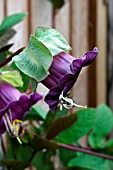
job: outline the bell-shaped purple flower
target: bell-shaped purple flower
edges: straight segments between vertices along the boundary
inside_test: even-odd
[[[46,96],[45,98],[45,102],[49,105],[50,109],[54,111],[59,103],[61,99],[62,94],[65,96],[67,93],[73,86],[77,79],[80,72],[82,68],[92,63],[96,57],[98,53],[98,49],[96,47],[91,51],[87,52],[83,57],[79,58],[75,58],[67,53],[66,52],[62,52],[54,57],[53,60],[51,67],[49,69],[49,73],[50,73],[42,82],[42,84],[46,86],[50,90]]]
[[[7,130],[10,134],[11,135],[15,137],[18,136],[19,128],[20,123],[27,111],[29,111],[30,107],[36,103],[40,100],[42,99],[42,95],[41,95],[37,93],[31,94],[29,97],[24,94],[21,94],[18,90],[8,83],[2,80],[0,80],[0,135],[4,133]]]

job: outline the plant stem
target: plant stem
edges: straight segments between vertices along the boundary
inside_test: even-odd
[[[111,160],[113,160],[113,156],[105,155],[106,154],[97,153],[93,151],[88,150],[74,146],[70,145],[66,145],[61,143],[58,143],[58,145],[59,147],[71,150],[80,152],[92,155],[98,157],[105,158]]]
[[[21,48],[14,53],[9,57],[4,60],[4,61],[0,63],[0,69],[2,67],[11,61],[13,57],[20,53],[21,52],[26,48],[24,47]]]

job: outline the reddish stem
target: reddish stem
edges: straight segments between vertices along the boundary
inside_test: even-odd
[[[106,154],[97,153],[93,151],[88,150],[74,146],[70,145],[66,145],[61,143],[58,143],[58,146],[62,148],[64,148],[70,150],[76,151],[88,154],[98,157],[105,158],[106,159],[113,160],[113,156],[105,155]]]
[[[21,48],[14,53],[9,57],[4,60],[4,61],[0,63],[0,69],[2,67],[11,61],[13,57],[20,53],[21,52],[26,48],[24,47]]]

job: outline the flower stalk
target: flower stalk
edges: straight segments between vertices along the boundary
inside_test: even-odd
[[[82,148],[77,147],[72,145],[68,145],[60,143],[58,143],[58,146],[62,148],[65,148],[66,149],[75,151],[87,154],[92,155],[98,157],[105,158],[106,159],[113,160],[113,156],[110,156],[105,154],[99,153],[92,151]]]
[[[10,62],[14,56],[15,56],[21,52],[26,48],[24,47],[21,48],[14,53],[9,57],[5,59],[5,60],[0,63],[0,68],[4,66]]]

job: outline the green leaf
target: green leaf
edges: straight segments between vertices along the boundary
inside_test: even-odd
[[[1,48],[0,49],[0,65],[3,61],[4,63],[5,58],[6,59],[10,52],[8,51],[9,49],[13,44],[9,44],[9,45],[4,46]]]
[[[7,57],[9,53],[8,51],[9,49],[13,44],[9,44],[5,46],[4,45],[1,49],[0,47],[0,62],[3,62]]]
[[[63,6],[64,2],[64,0],[48,0],[53,4],[54,8],[61,8]]]
[[[22,145],[18,142],[16,138],[12,138],[8,135],[7,134],[9,145],[8,144],[7,154],[7,158],[10,159],[22,160],[27,161],[31,158],[32,150],[32,149],[29,144],[27,144],[23,142],[22,141]]]
[[[2,34],[13,26],[17,24],[18,23],[23,20],[23,18],[28,14],[24,13],[17,13],[19,14],[15,14],[8,16],[5,18],[0,26],[0,35],[2,35]]]
[[[81,155],[75,158],[71,159],[68,165],[74,167],[74,166],[77,167],[86,168],[92,170],[110,170],[108,161],[104,159],[97,157],[85,154],[81,154]]]
[[[37,81],[35,79],[31,78],[30,77],[30,82],[31,88],[33,92],[36,92],[37,86]]]
[[[94,148],[103,148],[105,144],[105,142],[104,138],[107,137],[108,133],[109,134],[113,127],[113,114],[109,107],[104,104],[100,105],[97,109],[97,113],[96,120],[94,125],[93,130],[89,136],[89,144]]]
[[[72,150],[68,150],[64,148],[59,148],[59,156],[60,160],[64,166],[67,166],[69,161],[73,158],[77,157],[76,156],[76,152]]]
[[[28,88],[29,83],[30,79],[27,75],[22,72],[15,64],[13,61],[10,66],[12,68],[15,70],[17,70],[20,74],[22,78],[23,83],[23,87],[21,87],[23,88],[19,87],[19,90],[23,92],[27,90]]]
[[[38,170],[38,169],[41,170],[54,170],[52,161],[51,160],[52,155],[53,157],[53,153],[49,151],[47,152],[40,152],[42,151],[38,152],[35,156],[32,161],[32,163],[37,169]]]
[[[11,48],[13,44],[9,44],[7,45],[6,45],[1,48],[0,49],[0,54],[4,52],[6,52],[10,49],[8,48]]]
[[[77,114],[73,114],[68,116],[62,117],[57,119],[51,123],[48,129],[46,138],[49,139],[51,139],[58,135],[59,133],[71,127],[73,123],[77,121]]]
[[[71,49],[67,42],[64,38],[57,30],[49,28],[44,28],[40,27],[35,30],[35,35],[38,39],[40,41],[48,48],[53,56],[63,51],[69,51]]]
[[[68,110],[69,109],[63,108],[61,112],[60,107],[59,107],[54,111],[56,112],[53,112],[50,110],[47,115],[43,125],[42,125],[45,130],[47,131],[48,128],[53,121],[61,117],[64,117],[66,114],[67,116]]]
[[[58,135],[60,136],[57,137],[57,141],[62,139],[62,142],[64,139],[65,143],[71,143],[75,142],[82,137],[88,133],[91,129],[92,128],[95,121],[96,115],[96,110],[91,108],[87,108],[89,109],[85,109],[77,111],[78,118],[76,122],[68,129]]]
[[[8,147],[7,154],[9,159],[13,159],[20,160],[28,161],[30,159],[32,152],[31,153],[32,149],[33,148],[29,148],[31,147],[26,144],[22,143],[22,145],[18,144],[15,145],[14,142],[13,143],[9,148]],[[18,141],[14,140],[16,142]]]
[[[110,168],[108,169],[112,170],[113,168],[113,161],[109,160],[108,160]]]
[[[58,147],[57,143],[56,143],[52,141],[50,141],[40,136],[37,136],[32,139],[30,139],[30,144],[34,149],[38,151],[44,149],[45,148],[50,150],[54,150],[59,148]]]
[[[24,120],[36,120],[36,121],[40,120],[44,120],[47,114],[46,111],[45,111],[40,107],[37,105],[33,105],[35,106],[32,106],[30,111],[25,115]]]
[[[3,71],[1,76],[0,77],[1,79],[9,83],[10,84],[15,87],[22,87],[23,86],[23,82],[22,82],[20,74],[16,71]]]
[[[16,33],[16,31],[12,29],[8,29],[10,30],[7,30],[4,34],[0,36],[0,48],[4,47],[7,43]]]
[[[2,52],[4,53],[0,53],[0,63],[4,61],[7,57],[7,52]]]
[[[75,167],[71,167],[67,166],[69,167],[64,167],[59,170],[88,170],[89,169],[77,167],[77,169]]]
[[[108,139],[104,145],[105,148],[109,149],[113,148],[113,139],[109,139],[109,141]]]
[[[9,170],[11,167],[11,170],[21,170],[19,169],[23,170],[29,166],[29,162],[20,160],[4,160],[0,161],[1,166],[2,165],[6,165]]]
[[[50,52],[38,39],[33,36],[31,36],[29,42],[28,46],[18,55],[14,57],[13,58],[13,62],[14,60],[16,64],[19,69],[25,74],[33,78],[37,81],[39,82],[40,81],[47,77],[48,73],[48,70],[52,62],[52,56]]]
[[[51,109],[47,114],[45,119],[43,123],[40,127],[41,132],[45,137],[46,133],[47,135],[48,129],[52,123],[52,122],[61,117],[63,117],[67,115],[68,113],[68,109],[67,109],[63,107],[62,111],[61,112],[60,107],[59,107],[54,111],[56,112],[52,112]]]

